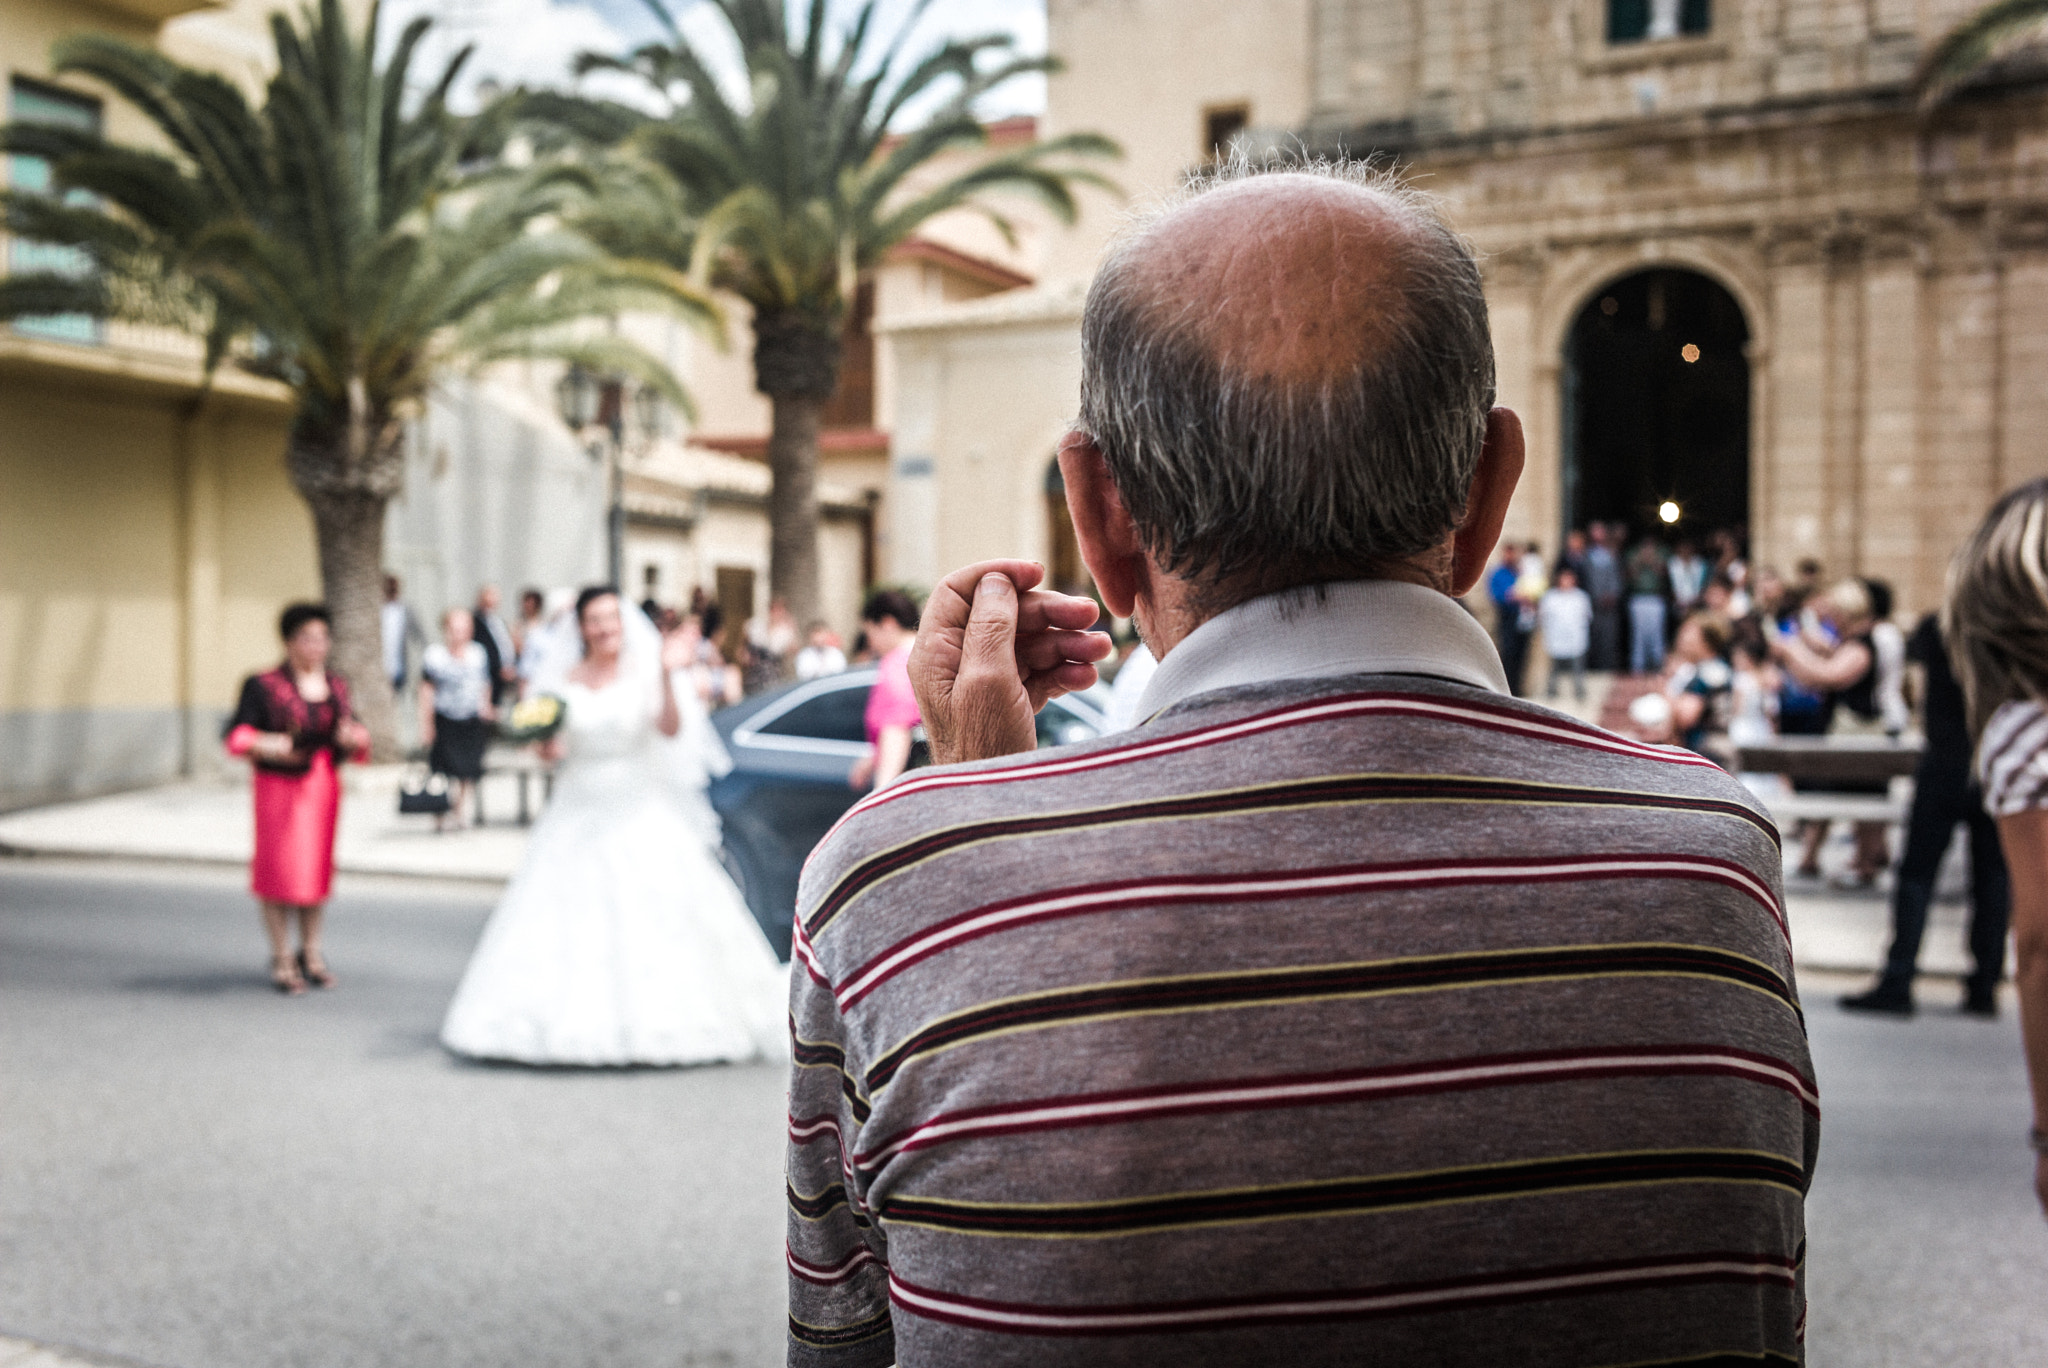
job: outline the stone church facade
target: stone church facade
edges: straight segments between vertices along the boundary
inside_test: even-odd
[[[1157,0],[1051,0],[1052,48],[1068,66],[1052,83],[1046,129],[1102,128],[1127,146],[1120,178],[1133,200],[1156,196],[1222,144],[1387,157],[1409,169],[1482,251],[1504,403],[1523,414],[1531,455],[1509,531],[1554,545],[1563,527],[1587,514],[1643,519],[1598,495],[1625,476],[1656,498],[1661,480],[1744,515],[1759,564],[1802,560],[1892,580],[1907,611],[1935,601],[1949,555],[1997,492],[2048,471],[2048,73],[2024,50],[1927,117],[1916,112],[1908,86],[1916,62],[1973,0],[1273,0],[1259,5]],[[1051,250],[1035,290],[906,321],[890,334],[903,380],[896,439],[897,577],[926,577],[973,555],[1057,550],[1057,512],[1043,494],[1048,445],[1073,409],[1079,292],[1118,214],[1104,201]],[[1720,299],[1720,333],[1693,339],[1666,289]]]

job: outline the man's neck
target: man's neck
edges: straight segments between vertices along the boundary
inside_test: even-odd
[[[1148,582],[1138,590],[1133,616],[1139,635],[1156,659],[1163,660],[1172,649],[1204,623],[1239,604],[1267,595],[1294,589],[1313,589],[1318,583],[1363,580],[1384,580],[1415,584],[1449,595],[1451,583],[1449,543],[1413,558],[1383,562],[1368,573],[1335,573],[1323,580],[1293,581],[1261,581],[1256,578],[1203,587],[1153,566]]]

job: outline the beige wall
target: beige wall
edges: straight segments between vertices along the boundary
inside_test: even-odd
[[[1049,539],[1044,490],[1047,471],[1078,401],[1080,293],[1070,290],[1000,297],[900,323],[885,335],[902,378],[890,500],[892,534],[883,577],[927,589],[951,568],[990,556],[1048,557]]]
[[[275,616],[286,601],[319,593],[310,522],[282,467],[289,408],[273,387],[230,381],[192,415],[197,389],[180,367],[89,349],[0,338],[0,806],[162,779],[215,751],[215,730],[244,674],[276,660]]]
[[[148,3],[92,5],[76,0],[6,0],[0,7],[0,65],[8,76],[25,75],[103,98],[107,134],[117,140],[130,141],[146,137],[152,128],[142,116],[118,101],[107,99],[104,89],[75,77],[53,78],[49,71],[50,46],[60,38],[81,31],[98,31],[143,43],[152,42],[163,16],[171,10],[201,10],[204,0],[169,0],[156,6]]]
[[[1103,169],[1140,205],[1174,189],[1186,171],[1206,160],[1204,110],[1245,104],[1254,127],[1298,127],[1311,114],[1311,3],[1303,0],[1048,0],[1049,51],[1066,65],[1048,81],[1048,109],[1041,128],[1048,138],[1076,132],[1104,132],[1123,145],[1124,159]],[[1087,190],[1080,226],[1051,235],[1044,250],[1043,279],[1051,283],[1086,277],[1124,210],[1118,197]]]
[[[1645,116],[1852,92],[1895,84],[1910,76],[1923,45],[1981,6],[1980,0],[1715,0],[1709,34],[1610,46],[1605,39],[1606,0],[1313,0],[1313,113],[1324,129],[1379,127],[1398,136],[1404,123],[1423,136],[1594,126]]]
[[[85,346],[33,338],[0,327],[0,807],[167,778],[217,755],[217,728],[244,674],[278,659],[275,620],[283,603],[319,593],[309,516],[289,483],[282,460],[290,410],[288,396],[277,386],[226,372],[203,394],[190,338],[110,326],[105,345]],[[208,60],[220,40],[254,32],[257,0],[216,7],[199,0],[8,0],[0,6],[0,68],[47,80],[49,46],[65,34],[89,28],[148,43],[162,21],[182,12],[180,56]],[[154,130],[126,104],[105,101],[105,130],[117,140],[150,141]],[[91,84],[66,78],[61,84],[92,94]]]

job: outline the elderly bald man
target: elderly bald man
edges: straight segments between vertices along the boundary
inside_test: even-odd
[[[1804,1194],[1817,1144],[1817,1105],[1781,909],[1776,830],[1737,783],[1690,753],[1631,742],[1511,697],[1489,638],[1457,603],[1486,566],[1523,460],[1516,416],[1493,406],[1493,367],[1477,264],[1429,204],[1386,177],[1338,165],[1275,175],[1232,168],[1113,244],[1085,307],[1081,423],[1059,453],[1082,553],[1111,612],[1133,615],[1159,661],[1134,732],[1033,754],[1033,709],[1095,679],[1094,604],[1045,591],[1038,565],[1007,560],[963,568],[933,593],[910,665],[938,765],[868,797],[817,850],[802,882],[793,979],[789,1362],[801,1365],[1598,1365],[1800,1361]]]

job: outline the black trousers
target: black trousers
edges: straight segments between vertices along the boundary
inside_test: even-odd
[[[1972,912],[1968,937],[1974,968],[1968,983],[1973,992],[1993,990],[2003,976],[2010,903],[2009,879],[1994,819],[1985,811],[1981,789],[1970,779],[1967,763],[1960,770],[1944,757],[1929,757],[1920,763],[1893,900],[1893,939],[1883,976],[1886,984],[1907,989],[1912,983],[1941,864],[1958,825],[1968,826],[1970,841]]]
[[[1522,629],[1519,622],[1504,610],[1502,616],[1507,619],[1497,627],[1496,642],[1511,691],[1517,697],[1524,696],[1524,678],[1526,671],[1529,645],[1533,634]]]

